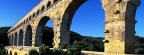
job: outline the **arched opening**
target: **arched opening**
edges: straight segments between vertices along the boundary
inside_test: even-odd
[[[76,11],[85,1],[86,0],[76,0],[72,2],[71,2],[66,9],[62,18],[62,24],[59,26],[61,26],[60,30],[61,29],[60,35],[61,34],[60,38],[66,38],[63,40],[61,39],[62,43],[61,41],[60,46],[61,44],[66,42],[67,44],[71,45],[70,41],[71,43],[70,39],[70,35],[71,31],[70,33],[70,28],[72,20],[73,17]],[[74,9],[71,9],[72,8]],[[62,30],[63,29],[65,30]]]
[[[13,33],[12,38],[12,44],[14,47],[14,39],[15,37]]]
[[[7,49],[5,53],[7,54],[5,55],[8,55],[8,50]]]
[[[47,9],[51,4],[51,3],[52,2],[48,1],[47,5]]]
[[[19,39],[18,44],[19,46],[23,46],[23,30],[21,29],[19,33]]]
[[[33,17],[35,17],[35,13],[33,13]]]
[[[13,43],[13,36],[11,36],[10,39],[10,44],[12,47]]]
[[[10,55],[12,55],[12,51],[10,51]]]
[[[19,34],[15,33],[14,41],[14,45],[17,46],[17,39],[18,35]]]
[[[14,55],[18,55],[16,51],[14,54]]]
[[[54,0],[54,2],[57,2],[59,0]]]
[[[12,37],[8,36],[8,46],[10,46],[10,40],[11,42],[10,38]]]
[[[10,39],[10,44],[12,47],[13,43],[13,36],[11,36]]]
[[[42,6],[41,11],[42,12],[46,9],[44,8],[46,7]]]
[[[39,13],[39,9],[36,14],[37,16]]]
[[[26,23],[25,19],[24,21],[24,25]]]
[[[28,20],[31,20],[32,19],[31,15]]]
[[[48,25],[49,26],[46,26],[48,22],[49,21],[50,23],[49,19],[50,21],[50,18],[46,16],[45,16],[40,19],[42,20],[40,20],[37,28],[36,31],[37,35],[36,33],[36,42],[38,42],[37,39],[40,38],[41,38],[41,43],[36,43],[36,46],[38,46],[42,44],[44,44],[50,47],[53,47],[52,42],[53,44],[53,36],[54,38],[53,28]]]
[[[22,23],[23,25],[23,22],[19,24],[19,28],[21,25]]]
[[[93,8],[91,9],[89,9],[88,8],[94,7],[92,6],[85,6],[85,8],[81,8],[82,11],[80,11],[79,7],[83,5],[81,4],[85,5],[83,3],[86,1],[84,0],[76,0],[74,1],[69,5],[68,6],[66,10],[65,9],[65,14],[64,14],[62,19],[62,23],[63,23],[65,24],[61,24],[61,29],[62,30],[61,33],[61,38],[63,38],[68,39],[64,41],[70,43],[71,46],[73,42],[76,41],[83,41],[82,45],[84,43],[88,43],[89,45],[86,44],[82,46],[86,46],[86,47],[82,49],[86,50],[85,49],[87,50],[89,48],[91,50],[95,50],[93,51],[99,50],[97,51],[102,51],[104,50],[102,46],[102,49],[98,50],[100,49],[96,47],[101,45],[95,45],[99,43],[100,42],[96,42],[100,40],[100,39],[103,40],[103,38],[95,38],[98,37],[104,37],[104,32],[103,34],[104,26],[104,22],[103,24],[104,19],[104,12],[98,13],[95,10],[91,11]],[[97,1],[93,0],[93,2],[92,1],[92,0],[88,2],[92,3],[94,3],[93,5],[95,4],[94,2],[95,2]],[[101,14],[99,15],[93,15],[94,12],[98,14]],[[78,14],[77,14],[77,11],[82,13]],[[92,17],[97,16],[97,19]],[[62,29],[64,29],[67,31],[63,31]],[[103,46],[103,42],[101,40],[101,42]],[[89,10],[88,11],[86,10],[84,9],[87,9]],[[68,34],[63,34],[63,33],[67,33]],[[100,9],[98,10],[102,10],[102,11],[104,10]],[[102,17],[99,16],[103,15]],[[101,4],[100,7],[101,9]],[[91,42],[94,41],[93,43]],[[72,8],[74,9],[71,9]],[[92,15],[94,16],[91,16]],[[97,25],[98,24],[100,25]],[[97,32],[98,31],[100,32]]]
[[[28,22],[28,17],[26,21]]]
[[[25,23],[23,21],[21,24],[20,22],[20,26],[21,26]]]
[[[25,38],[25,46],[31,46],[32,44],[32,28],[29,24],[26,29]]]

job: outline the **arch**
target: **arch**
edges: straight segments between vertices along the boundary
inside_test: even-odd
[[[42,6],[41,11],[42,12],[46,9],[44,8],[46,7]]]
[[[11,37],[11,43],[10,41],[12,47],[13,43],[13,34]]]
[[[33,19],[31,18],[33,17],[29,16],[29,20]]]
[[[15,33],[14,40],[14,46],[17,46],[17,39],[18,35],[19,34]]]
[[[44,45],[45,43],[44,44],[43,41],[45,37],[43,37],[43,33],[45,28],[45,26],[48,21],[49,19],[50,21],[50,17],[45,16],[43,17],[42,17],[38,23],[38,25],[36,29],[35,44],[35,46],[40,46],[43,42]],[[47,38],[46,40],[48,40]],[[53,38],[53,37],[52,36],[52,38]],[[46,45],[47,45],[48,44],[46,44]]]
[[[47,5],[47,9],[51,4],[51,3],[52,2],[48,1]]]
[[[14,33],[12,36],[12,44],[14,47]]]
[[[16,51],[14,54],[14,55],[18,55]]]
[[[30,20],[30,18],[27,19]]]
[[[23,21],[21,24],[20,22],[20,26],[21,26],[25,23]]]
[[[58,1],[59,0],[53,0],[54,3]]]
[[[12,36],[10,34],[9,39],[9,43],[10,47],[12,45],[11,41],[12,43]]]
[[[33,17],[35,17],[35,13],[33,13]]]
[[[36,14],[37,16],[39,13],[39,9]]]
[[[11,38],[12,37],[8,36],[8,46],[12,45],[11,44],[10,41],[11,43]]]
[[[74,0],[76,1],[72,1],[68,6],[64,12],[62,19],[62,24],[60,26],[60,31],[61,29],[60,34],[60,38],[65,38],[65,40],[60,39],[60,44],[65,43],[65,42],[69,44],[70,42],[70,27],[72,20],[73,17],[78,8],[85,2],[87,1],[85,0]],[[54,43],[57,45],[59,45],[59,43]],[[56,45],[55,47],[57,47]],[[72,8],[74,9],[71,9]]]
[[[19,25],[21,26],[21,22]]]
[[[12,55],[12,51],[10,51],[10,55]]]
[[[19,32],[19,36],[18,45],[21,46],[23,45],[23,31],[22,28]]]
[[[31,42],[32,38],[32,28],[29,24],[26,29],[25,38],[25,45],[27,46],[31,46],[32,44],[32,40]]]
[[[7,54],[5,55],[8,55],[9,54],[7,49],[5,53]]]
[[[77,1],[72,1],[68,6],[65,11],[63,16],[62,19],[65,20],[71,21],[75,13],[80,6],[85,2],[87,1],[83,0],[79,0]],[[69,14],[70,14],[72,15],[68,17],[64,17],[67,16],[67,12]],[[76,5],[76,3],[77,3],[77,4]],[[72,8],[74,9],[71,9]]]
[[[26,23],[25,19],[24,21],[24,25]]]
[[[27,18],[25,23],[29,21],[29,18],[28,20]]]
[[[45,17],[42,17],[38,23],[38,26],[43,26],[41,25],[45,26],[47,21],[51,18],[47,16],[43,16]]]

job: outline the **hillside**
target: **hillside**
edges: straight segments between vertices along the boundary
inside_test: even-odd
[[[80,44],[82,49],[82,50],[95,51],[104,51],[104,43],[101,41],[105,38],[101,37],[97,37],[87,36],[83,36],[76,32],[72,31],[70,33],[70,45],[72,45],[74,44],[72,43],[76,41],[82,43]],[[52,47],[54,33],[53,35],[53,29],[50,27],[45,27],[45,28],[43,32],[42,43],[48,46]],[[144,53],[144,37],[136,36],[135,37],[135,41],[134,39],[135,43],[135,53]],[[8,41],[7,34],[8,29],[10,29],[10,27],[0,27],[0,44],[4,44],[2,45],[7,46],[8,45]]]

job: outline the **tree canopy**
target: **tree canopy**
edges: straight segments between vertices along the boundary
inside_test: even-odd
[[[7,31],[11,28],[9,27],[0,27],[0,44],[1,44],[5,45],[3,46],[8,45],[8,40]]]

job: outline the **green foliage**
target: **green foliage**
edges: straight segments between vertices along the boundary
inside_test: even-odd
[[[79,34],[73,31],[71,31],[70,34],[70,44],[71,44],[75,41],[81,41],[83,38],[84,37]]]
[[[38,54],[37,50],[33,49],[29,51],[29,55],[38,55]]]
[[[68,51],[63,51],[63,49],[61,48],[50,49],[49,47],[43,44],[39,47],[39,55],[81,55],[81,42],[79,42],[75,41],[71,47],[66,50]],[[34,53],[36,51],[31,52]],[[66,44],[65,42],[64,46]]]
[[[144,37],[136,36],[135,37],[135,43],[136,41],[135,45],[135,49],[134,49],[136,54],[144,54]]]
[[[4,51],[6,51],[3,45],[1,43],[0,45],[0,55],[6,55],[6,52]]]
[[[50,53],[50,51],[49,47],[43,44],[39,47],[39,55],[46,55]]]
[[[81,49],[79,48],[71,48],[67,49],[67,55],[81,55]]]
[[[82,43],[81,46],[82,46],[82,50],[91,51],[104,51],[104,43],[101,41],[105,38],[99,37],[92,37],[84,36],[84,37],[81,42]]]
[[[11,28],[9,27],[0,27],[0,44],[3,44],[4,46],[8,45],[8,40],[7,31]]]
[[[53,54],[51,55],[65,55],[66,53],[60,48],[55,49],[57,48],[53,49],[51,53]]]
[[[68,43],[62,43],[59,48],[64,49],[66,49],[68,47]]]
[[[71,47],[74,48],[81,48],[82,46],[82,42],[74,41]]]
[[[7,32],[11,27],[0,27],[0,33],[2,34],[6,34]]]
[[[71,47],[67,49],[67,55],[81,55],[81,49],[82,45],[81,47],[82,43],[81,42],[75,41]]]
[[[135,51],[136,54],[144,54],[144,48],[136,48]]]

